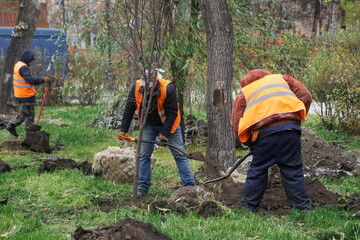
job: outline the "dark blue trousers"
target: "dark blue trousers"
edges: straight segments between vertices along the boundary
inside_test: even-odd
[[[275,164],[280,168],[282,181],[289,204],[294,208],[301,210],[311,210],[310,200],[307,194],[302,167],[301,141],[300,140],[301,130],[290,129],[282,130],[277,129],[278,132],[274,132],[274,128],[268,128],[260,131],[258,139],[255,142],[253,146],[253,159],[248,171],[241,205],[248,208],[251,211],[256,211],[263,197],[267,185],[268,177],[268,168]]]

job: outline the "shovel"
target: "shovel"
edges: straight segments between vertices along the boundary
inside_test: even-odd
[[[52,83],[55,81],[55,77],[51,76],[47,76],[51,78],[51,79],[50,83],[49,83],[44,97],[41,108],[39,112],[39,113],[36,124],[40,123],[39,122],[43,107],[45,103],[45,101],[47,97],[48,93]]]
[[[248,156],[252,155],[252,151],[249,152],[238,160],[236,162],[232,168],[225,174],[227,175],[217,178],[213,179],[203,182],[203,184],[211,183],[214,182],[222,180],[228,178],[234,171]]]
[[[166,145],[171,147],[175,149],[180,152],[187,157],[193,159],[209,163],[211,164],[212,161],[206,160],[208,159],[198,152],[194,153],[188,153],[184,150],[179,147],[169,143],[165,143],[157,141],[143,141],[145,140],[141,141],[147,143],[152,143],[160,145]],[[217,178],[213,179],[203,182],[203,184],[205,184],[222,180],[228,178],[243,161],[252,154],[252,150],[238,160],[236,162],[232,168],[225,174],[227,175]],[[124,135],[126,136],[119,136],[119,140],[123,140],[133,142],[138,142],[138,139],[128,136]]]
[[[187,157],[191,155],[184,150],[178,146],[168,143],[157,141],[148,141],[142,140],[142,142],[147,143],[152,143],[160,145],[166,145],[175,149]],[[124,135],[126,136],[119,136],[119,140],[122,140],[132,142],[138,142],[138,139],[134,138],[130,136]]]

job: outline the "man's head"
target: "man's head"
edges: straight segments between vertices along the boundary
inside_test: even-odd
[[[145,83],[147,82],[149,83],[148,88],[148,93],[150,93],[151,89],[156,81],[157,73],[157,71],[155,70],[150,70],[152,71],[145,70],[145,72],[142,77],[140,82],[140,86],[143,87],[145,87]]]
[[[257,68],[259,69],[254,69],[245,74],[243,78],[240,81],[241,87],[244,87],[249,84],[266,76],[267,75],[271,75],[271,73],[263,69]]]
[[[28,65],[35,60],[35,53],[33,51],[29,50],[25,50],[21,55],[20,60],[21,61],[27,64]]]

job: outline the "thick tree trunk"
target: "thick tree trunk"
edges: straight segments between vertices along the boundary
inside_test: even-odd
[[[235,160],[235,138],[232,130],[230,121],[231,117],[232,102],[231,89],[233,74],[233,32],[232,19],[227,4],[226,0],[200,0],[200,8],[204,21],[207,39],[207,90],[206,94],[207,104],[208,136],[207,157],[214,160],[219,167],[225,170],[233,164]]]
[[[37,0],[19,0],[19,12],[16,25],[12,37],[9,47],[8,47],[4,66],[2,70],[2,80],[0,84],[0,113],[8,113],[14,107],[10,104],[12,103],[13,88],[12,90],[13,69],[16,62],[18,58],[22,52],[30,47],[32,40],[36,27],[41,10],[40,5]]]

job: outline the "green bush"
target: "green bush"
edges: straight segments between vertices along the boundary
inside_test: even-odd
[[[97,54],[93,51],[87,50],[85,51],[79,51],[74,55],[70,56],[70,64],[72,68],[72,75],[71,80],[64,82],[62,89],[62,94],[64,102],[69,102],[72,100],[77,99],[81,105],[94,105],[99,100],[102,93],[103,87],[103,77],[106,70],[106,66],[102,63],[106,62],[103,56]]]
[[[329,129],[333,129],[337,128],[342,131],[358,135],[360,134],[360,126],[359,122],[360,110],[360,64],[358,60],[360,57],[359,45],[360,47],[360,39],[356,36],[358,33],[346,31],[340,31],[335,38],[329,40],[329,45],[323,45],[318,52],[315,53],[315,57],[309,63],[307,70],[306,83],[312,94],[314,101],[321,104],[321,108],[319,114],[325,127]]]

